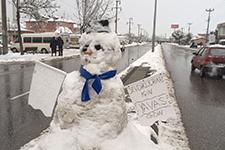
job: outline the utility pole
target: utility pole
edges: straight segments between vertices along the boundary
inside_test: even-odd
[[[116,0],[116,7],[114,7],[116,11],[116,15],[115,18],[116,16],[115,21],[115,33],[119,32],[118,31],[118,10],[119,10],[122,8],[118,6],[122,3],[121,2],[120,0]]]
[[[140,34],[141,24],[137,24],[138,28],[138,36],[140,36]]]
[[[184,28],[182,26],[181,31],[183,34],[184,32]]]
[[[157,0],[155,0],[155,4],[154,13],[153,28],[152,41],[152,52],[154,52],[155,44],[155,34],[156,26],[156,22],[157,8]]]
[[[204,11],[208,12],[208,17],[207,24],[206,37],[206,41],[208,42],[209,26],[211,17],[211,13],[212,11],[213,13],[214,9],[207,9]]]
[[[6,11],[7,13],[6,8],[6,0],[2,0],[1,3],[1,7],[2,13],[1,11],[2,15],[2,35],[3,51],[3,55],[8,53],[8,43],[7,28],[7,16]]]
[[[192,23],[188,23],[188,34],[190,34],[191,27]]]
[[[129,43],[131,43],[131,30],[133,22],[133,18],[129,18],[129,20],[127,24],[128,24],[129,28]]]

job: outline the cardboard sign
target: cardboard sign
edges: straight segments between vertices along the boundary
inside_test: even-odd
[[[32,79],[28,103],[30,105],[35,109],[40,109],[47,117],[51,117],[57,98],[61,88],[61,86],[66,76],[66,73],[60,70],[46,64],[40,62],[36,62]]]
[[[156,121],[164,121],[171,117],[175,118],[176,116],[173,106],[174,100],[170,98],[168,89],[167,84],[165,78],[165,74],[161,73],[160,73],[131,84],[127,86],[126,87],[131,99],[135,106],[140,122],[145,125],[150,125],[154,123]]]

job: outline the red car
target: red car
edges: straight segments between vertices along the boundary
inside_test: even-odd
[[[203,77],[207,75],[207,74],[222,77],[224,74],[225,76],[225,46],[217,45],[211,45],[213,46],[209,46],[201,48],[198,52],[195,52],[193,53],[194,55],[191,61],[192,67],[191,65],[191,69],[193,72],[196,68],[200,70],[200,76]]]

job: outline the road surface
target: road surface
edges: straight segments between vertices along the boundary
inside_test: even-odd
[[[199,75],[199,71],[195,71],[194,73],[191,73],[191,67],[190,63],[192,56],[192,52],[177,48],[173,46],[172,47],[167,44],[163,46],[163,52],[165,56],[167,68],[171,75],[174,83],[176,93],[176,97],[182,114],[182,119],[189,139],[190,145],[192,150],[225,150],[225,79],[209,78],[205,78],[201,79]]]

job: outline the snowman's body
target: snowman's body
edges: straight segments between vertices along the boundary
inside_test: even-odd
[[[91,97],[90,101],[86,102],[81,102],[81,93],[85,80],[80,76],[79,72],[71,72],[67,77],[65,81],[63,86],[63,90],[59,97],[54,119],[53,123],[63,129],[72,128],[78,128],[80,132],[85,132],[90,129],[91,133],[95,133],[97,134],[92,136],[98,136],[98,138],[103,138],[116,137],[123,129],[127,124],[127,119],[126,108],[124,100],[124,93],[120,79],[120,78],[116,77],[106,80],[101,81],[103,89],[99,95],[95,93],[95,91],[91,88],[89,88],[90,97]]]

